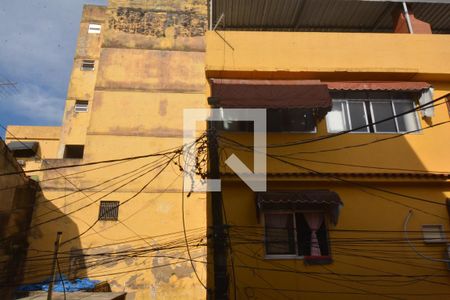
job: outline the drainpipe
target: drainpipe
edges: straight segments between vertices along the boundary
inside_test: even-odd
[[[410,34],[413,34],[413,30],[412,26],[411,21],[408,10],[406,3],[406,2],[403,1],[402,3],[403,7],[403,12],[407,23],[408,29]]]
[[[210,16],[209,25],[209,30],[211,31],[213,27],[213,0],[210,0],[209,3],[209,18]]]
[[[213,257],[214,281],[213,300],[229,300],[228,289],[227,252],[226,236],[227,238],[226,226],[223,219],[223,206],[222,191],[217,192],[210,192],[211,200],[211,206],[213,222]],[[220,179],[219,157],[218,146],[218,142],[216,134],[216,121],[208,121],[207,125],[208,139],[207,145],[208,149],[208,179]],[[208,102],[212,109],[217,108],[217,98],[209,97]]]

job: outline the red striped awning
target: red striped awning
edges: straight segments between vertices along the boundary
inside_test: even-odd
[[[216,98],[219,106],[226,108],[323,108],[327,109],[331,107],[331,97],[329,93],[327,85],[317,80],[252,80],[230,79],[210,79],[212,97]]]
[[[351,82],[324,82],[330,90],[370,90],[393,91],[420,91],[431,88],[431,84],[424,82],[411,82],[389,81],[379,81],[369,82],[365,81],[357,82],[353,81]]]
[[[285,210],[321,210],[329,213],[331,219],[334,224],[337,224],[340,209],[343,205],[342,201],[337,193],[329,190],[298,190],[296,191],[282,191],[262,192],[257,194],[256,203],[257,201],[257,208],[262,211]]]

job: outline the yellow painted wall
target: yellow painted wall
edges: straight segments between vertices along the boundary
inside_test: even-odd
[[[447,58],[450,54],[450,37],[446,35],[424,35],[349,33],[299,32],[285,32],[222,31],[207,33],[207,45],[206,68],[211,75],[221,77],[234,72],[242,76],[239,72],[271,72],[265,76],[275,77],[292,77],[315,78],[320,77],[326,80],[337,80],[357,78],[361,80],[374,80],[374,74],[378,80],[395,80],[399,78],[410,80],[448,80],[450,67]],[[374,73],[368,77],[358,73]],[[252,74],[247,76],[253,77],[258,75]]]
[[[436,97],[450,92],[449,37],[444,35],[413,35],[350,33],[226,32],[208,32],[205,41],[200,30],[191,36],[184,30],[178,37],[176,28],[160,28],[165,36],[159,37],[154,33],[127,32],[117,18],[117,28],[108,28],[107,21],[99,38],[84,37],[87,23],[117,16],[119,6],[146,9],[159,5],[165,9],[198,9],[199,19],[189,24],[198,29],[206,15],[206,7],[193,5],[198,1],[112,1],[108,8],[85,7],[67,100],[58,155],[49,155],[48,158],[61,158],[64,144],[79,143],[86,145],[84,160],[50,160],[45,164],[52,166],[103,160],[151,153],[181,145],[182,108],[206,107],[207,77],[319,79],[324,80],[428,80],[436,87]],[[206,292],[197,280],[187,257],[181,221],[181,183],[178,167],[173,164],[142,193],[118,209],[121,222],[98,222],[86,233],[62,247],[64,273],[79,268],[75,275],[109,280],[114,291],[128,290],[131,299],[193,299],[206,298]],[[302,260],[288,261],[264,261],[261,243],[261,224],[257,222],[254,195],[244,184],[232,178],[225,178],[223,195],[229,224],[252,227],[232,229],[232,243],[239,299],[302,298],[367,298],[364,289],[374,293],[450,292],[445,288],[428,280],[449,284],[445,266],[418,260],[407,246],[399,249],[405,256],[390,251],[402,264],[364,258],[367,249],[349,250],[347,245],[339,247],[332,241],[331,250],[336,263],[325,268],[319,266],[305,267]],[[36,210],[30,244],[28,281],[40,280],[48,276],[48,261],[31,260],[52,251],[56,230],[63,230],[63,242],[86,231],[98,219],[98,201],[105,200],[126,201],[141,189],[150,177],[143,177],[106,196],[120,185],[121,175],[134,176],[153,159],[143,159],[101,168],[84,173],[78,173],[94,167],[65,169],[41,173],[43,192]],[[308,189],[325,188],[337,191],[345,204],[337,229],[382,229],[395,231],[394,238],[401,239],[402,223],[410,206],[434,214],[414,213],[409,230],[418,230],[423,223],[442,223],[448,228],[448,216],[444,206],[436,206],[379,193],[371,194],[342,184],[310,178],[284,177],[271,177],[270,189]],[[426,170],[448,170],[448,127],[442,126],[411,135],[365,148],[332,153],[297,155],[302,159]],[[202,282],[206,283],[205,242],[208,209],[206,195],[199,193],[187,198],[185,211],[189,240],[197,242],[192,248],[195,265]],[[385,189],[432,199],[440,203],[450,196],[448,181],[358,177],[352,178]],[[146,257],[126,260],[120,263],[86,267],[92,258],[81,261],[69,252],[85,248],[89,255],[101,252],[115,252],[133,247],[147,247],[140,237],[147,237],[152,246],[174,242],[178,248],[154,251]],[[295,272],[328,272],[372,274],[366,267],[407,275],[434,274],[417,283],[405,279],[398,287],[380,287],[375,284],[388,285],[392,282],[354,282],[345,277],[327,274],[326,284],[322,273],[318,279]],[[349,134],[338,138],[272,152],[283,154],[300,151],[315,151],[331,147],[372,141],[388,134]],[[324,119],[315,134],[270,134],[268,140],[270,144],[327,135]],[[322,172],[384,172],[367,168],[351,168],[314,162],[295,161]],[[284,289],[304,289],[346,292],[338,295],[267,290],[271,285]],[[80,59],[86,56],[97,60],[95,72],[83,72],[79,70]],[[89,114],[73,113],[74,100],[90,100]],[[269,172],[299,172],[299,170],[269,160]],[[449,120],[446,105],[439,105],[432,123]],[[244,133],[229,136],[244,143],[250,143],[249,136]],[[273,263],[292,272],[275,272],[261,269],[274,267]],[[249,156],[239,152],[239,157],[251,165]],[[443,245],[437,245],[432,254],[443,253]],[[248,238],[256,235],[258,244],[248,244]],[[37,225],[60,215],[59,221]],[[331,232],[332,239],[338,239],[341,233]],[[430,247],[418,244],[420,250],[429,251]],[[238,244],[243,235],[246,243]],[[414,267],[410,261],[425,267]],[[86,189],[85,195],[76,189]],[[180,255],[184,261],[178,265]]]
[[[91,112],[95,84],[99,66],[99,61],[103,32],[106,28],[104,23],[105,17],[106,7],[91,5],[85,5],[83,9],[82,19],[80,25],[72,72],[68,87],[66,104],[62,124],[62,129],[59,148],[58,157],[62,159],[64,152],[64,148],[66,144],[83,145],[85,141],[86,132]],[[74,108],[76,100],[82,100],[89,101],[88,112],[75,112]],[[95,66],[93,71],[80,69],[84,60],[95,60]],[[89,24],[98,24],[102,26],[100,34],[88,33]]]
[[[276,299],[280,298],[301,299],[378,299],[388,297],[396,297],[404,299],[442,299],[450,292],[448,272],[445,262],[433,262],[420,258],[405,242],[403,232],[403,223],[409,211],[408,206],[423,209],[427,214],[415,210],[408,225],[409,235],[416,248],[424,254],[442,259],[446,244],[426,245],[422,242],[421,224],[442,224],[448,232],[448,215],[444,207],[425,204],[415,201],[366,189],[360,189],[344,184],[325,182],[310,182],[299,179],[279,179],[269,184],[269,190],[329,189],[338,193],[344,203],[337,227],[328,223],[330,246],[330,252],[334,262],[330,265],[318,266],[305,266],[303,259],[266,259],[263,243],[264,235],[262,221],[256,219],[255,195],[244,183],[234,181],[223,184],[223,198],[230,229],[238,299]],[[445,198],[442,192],[449,184],[391,183],[372,184],[374,187],[430,199],[444,204]],[[230,286],[231,299],[234,294],[234,280],[230,277]],[[405,276],[432,275],[428,277],[396,277],[395,274]],[[393,231],[391,232],[364,232],[364,230]],[[231,277],[232,272],[231,267],[228,271]],[[235,203],[239,203],[238,210]],[[363,230],[359,232],[351,230]]]
[[[424,298],[439,299],[450,293],[447,267],[444,262],[434,262],[421,258],[406,244],[403,233],[403,223],[410,209],[414,209],[408,228],[414,244],[418,250],[430,256],[444,259],[445,244],[427,245],[422,241],[422,224],[442,224],[448,232],[448,214],[445,204],[446,198],[450,197],[450,181],[446,178],[422,179],[413,176],[393,177],[382,173],[449,172],[450,160],[445,150],[450,146],[449,125],[444,125],[363,147],[324,152],[319,151],[372,142],[393,134],[351,133],[317,142],[282,148],[269,148],[268,153],[276,155],[292,155],[289,161],[302,167],[295,167],[268,157],[268,190],[328,189],[337,192],[344,203],[337,226],[329,225],[331,255],[334,263],[322,266],[305,266],[303,259],[269,259],[265,258],[263,222],[257,219],[256,194],[233,175],[222,176],[223,199],[227,219],[230,226],[231,246],[236,279],[232,278],[233,270],[229,267],[231,297],[237,292],[238,299],[354,299],[375,299],[389,297],[408,299]],[[206,74],[208,78],[293,79],[318,79],[324,81],[368,80],[405,81],[426,80],[435,87],[435,99],[450,92],[450,78],[448,57],[450,53],[450,40],[448,35],[415,35],[348,33],[231,32],[207,32]],[[317,133],[268,133],[268,145],[305,140],[327,135],[326,119],[317,122]],[[221,172],[232,172],[223,162],[233,152],[251,168],[253,156],[248,152],[233,149],[221,143]],[[442,100],[435,108],[435,116],[428,121],[419,117],[422,128],[450,120],[447,105]],[[244,133],[225,133],[227,137],[246,145],[252,145],[252,135]],[[409,195],[436,202],[432,204],[383,192],[378,189]],[[314,172],[335,174],[330,177],[316,176]],[[359,232],[354,230],[377,230],[393,232]],[[431,274],[427,279],[412,277],[421,274]],[[390,245],[381,240],[389,238],[395,240]],[[363,239],[373,240],[370,244]],[[373,174],[364,176],[360,173]]]
[[[328,152],[315,152],[323,150],[373,142],[377,140],[395,136],[395,134],[351,133],[317,142],[304,144],[299,146],[269,149],[269,153],[279,155],[288,155],[297,159],[295,162],[309,168],[322,172],[373,172],[377,173],[394,172],[389,170],[337,165],[341,163],[363,166],[374,166],[382,168],[396,168],[417,171],[426,171],[447,172],[450,165],[450,157],[446,154],[446,150],[450,145],[450,139],[446,138],[449,130],[449,123],[430,128],[428,126],[448,121],[449,117],[447,106],[444,98],[435,108],[435,115],[429,124],[417,113],[423,130],[417,133],[409,134],[394,139],[372,144],[368,146],[351,148]],[[317,133],[296,134],[292,133],[268,133],[268,144],[281,144],[314,138],[328,135],[325,117],[317,125]],[[277,161],[268,159],[268,172],[308,172],[303,170],[287,165],[280,165]],[[436,86],[435,99],[450,92],[450,83],[436,83],[430,82]],[[246,134],[240,133],[230,134],[226,133],[229,137],[241,143],[248,145],[252,142]],[[248,152],[238,151],[243,160],[252,166],[252,154]],[[333,165],[319,162],[330,162],[339,163]]]
[[[110,1],[109,7],[85,6],[82,18],[72,74],[68,90],[58,154],[45,161],[45,165],[53,167],[148,154],[182,146],[183,141],[182,121],[184,107],[206,107],[204,71],[204,22],[206,18],[206,5],[197,1],[150,2],[146,1]],[[172,163],[144,189],[143,188],[159,169],[146,174],[161,158],[150,158],[86,167],[65,168],[40,173],[42,191],[33,220],[26,282],[48,278],[50,261],[46,255],[53,247],[53,242],[57,231],[62,231],[61,262],[63,272],[72,277],[85,277],[108,281],[113,291],[126,291],[128,299],[205,299],[206,292],[196,277],[188,257],[183,231],[182,215],[182,177],[178,166]],[[185,222],[190,250],[198,276],[206,285],[206,194],[200,193],[185,198]],[[129,32],[128,22],[135,22],[130,19],[123,19],[118,12],[120,7],[128,9],[131,15],[141,8],[148,14],[158,10],[158,16],[170,17],[182,14],[181,18],[190,17],[189,21],[160,23],[165,37],[155,36],[153,32]],[[119,207],[119,221],[97,221],[99,214],[99,203],[103,200],[127,202]],[[91,255],[102,253],[118,253],[134,248],[138,251],[149,250],[136,258],[127,258],[114,264]],[[81,144],[85,146],[83,159],[61,159],[65,144]],[[89,101],[89,113],[74,113],[76,99]],[[87,27],[90,22],[102,24],[102,33],[98,35],[87,34]],[[81,71],[80,67],[83,59],[95,59],[95,71]],[[76,257],[81,250],[88,256]],[[129,28],[147,23],[139,22]]]

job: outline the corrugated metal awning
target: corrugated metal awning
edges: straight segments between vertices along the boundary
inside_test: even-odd
[[[331,97],[329,93],[327,85],[317,80],[251,80],[229,79],[211,79],[211,89],[212,97],[216,98],[220,107],[229,108],[322,108],[327,109],[331,107]]]
[[[370,90],[393,91],[422,91],[430,88],[431,84],[424,82],[407,82],[389,81],[383,82],[380,81],[376,82],[326,82],[330,90]]]
[[[342,201],[337,193],[329,190],[302,190],[300,191],[278,191],[259,193],[258,192],[256,200],[258,209],[262,211],[283,210],[322,210],[329,213],[334,224],[337,224],[340,209],[343,205]]]

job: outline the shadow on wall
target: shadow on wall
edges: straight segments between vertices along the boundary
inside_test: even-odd
[[[86,278],[86,262],[81,247],[79,236],[80,233],[77,225],[72,221],[71,216],[62,211],[63,206],[56,206],[54,203],[62,198],[61,195],[46,197],[42,191],[37,196],[36,204],[33,215],[33,221],[29,231],[28,240],[29,246],[22,286],[36,283],[40,283],[51,277],[52,269],[53,257],[57,232],[62,232],[58,254],[58,261],[61,274],[70,280]],[[58,267],[55,274],[59,273]]]
[[[2,200],[0,214],[1,257],[0,286],[1,294],[6,298],[11,298],[14,290],[14,285],[23,279],[23,275],[24,261],[26,257],[28,244],[27,241],[27,229],[31,221],[35,199],[37,184],[33,181],[18,175],[17,176],[25,182],[14,184],[0,184],[3,190],[0,191],[0,199]],[[12,186],[18,186],[13,189],[8,189]]]

